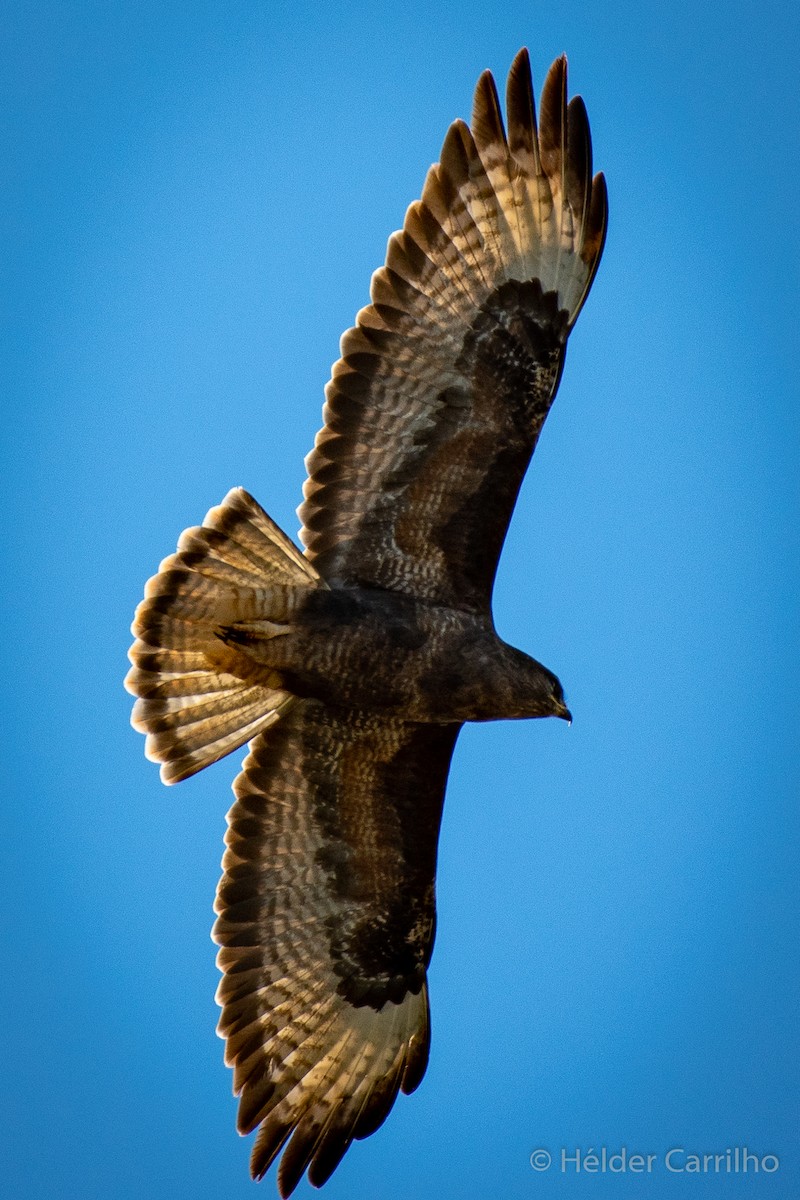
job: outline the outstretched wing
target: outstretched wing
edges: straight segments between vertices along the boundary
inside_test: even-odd
[[[507,95],[508,137],[504,130],[493,77],[486,71],[477,85],[471,130],[459,120],[450,127],[439,162],[429,170],[421,200],[409,208],[402,231],[390,237],[386,265],[373,275],[370,303],[344,337],[326,394],[325,424],[308,459],[301,536],[310,558],[328,583],[390,588],[453,606],[483,610],[488,606],[499,555],[521,481],[558,384],[568,335],[587,295],[602,252],[606,226],[606,193],[602,174],[592,178],[590,133],[581,98],[566,103],[566,59],[553,63],[544,86],[537,129],[527,51],[522,50],[510,68]]]
[[[435,923],[434,882],[438,834],[447,773],[460,726],[427,726],[388,721],[303,700],[266,734],[257,736],[234,787],[237,799],[231,810],[214,933],[224,977],[217,996],[222,1008],[219,1031],[227,1039],[226,1062],[234,1068],[234,1091],[240,1095],[239,1128],[244,1134],[260,1126],[251,1161],[253,1177],[262,1177],[290,1136],[277,1177],[281,1195],[287,1197],[308,1167],[310,1181],[319,1187],[329,1176],[352,1141],[374,1131],[390,1111],[399,1089],[409,1093],[419,1084],[427,1064],[429,1037],[426,971],[432,949]]]

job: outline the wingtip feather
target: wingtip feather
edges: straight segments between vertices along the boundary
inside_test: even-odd
[[[475,89],[471,125],[472,136],[479,151],[499,143],[505,144],[506,140],[497,89],[493,75],[488,69],[481,74]]]

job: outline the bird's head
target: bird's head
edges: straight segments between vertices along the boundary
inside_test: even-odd
[[[512,706],[514,710],[509,716],[520,718],[529,718],[554,716],[572,723],[572,716],[566,704],[562,686],[556,675],[536,660],[524,653],[508,646],[512,682]]]

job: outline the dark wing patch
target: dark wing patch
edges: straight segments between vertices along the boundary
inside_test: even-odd
[[[257,738],[234,786],[237,799],[230,813],[214,936],[220,947],[220,1034],[227,1039],[226,1062],[234,1068],[234,1091],[240,1095],[239,1128],[245,1134],[260,1125],[251,1163],[253,1175],[261,1178],[290,1136],[277,1178],[282,1195],[288,1195],[308,1167],[311,1182],[320,1185],[337,1165],[353,1138],[365,1137],[383,1121],[400,1089],[410,1093],[421,1080],[427,1061],[429,1039],[426,971],[433,945],[435,860],[444,789],[459,726],[425,726],[386,721],[305,701],[297,703],[266,736]]]
[[[484,611],[489,603],[497,562],[518,490],[558,383],[567,337],[585,300],[601,255],[606,225],[605,185],[601,174],[592,179],[591,145],[585,109],[578,98],[566,105],[566,63],[560,58],[547,75],[537,129],[527,51],[521,51],[509,74],[507,105],[509,131],[506,137],[493,79],[487,71],[478,83],[471,129],[458,120],[447,133],[440,162],[430,169],[420,201],[409,207],[403,230],[390,238],[385,266],[372,277],[371,302],[346,334],[326,392],[325,425],[307,462],[309,475],[300,512],[308,555],[328,583],[389,588],[445,604]]]

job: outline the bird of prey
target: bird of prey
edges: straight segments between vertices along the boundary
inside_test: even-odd
[[[486,71],[477,84],[471,125],[455,121],[401,230],[390,237],[385,265],[372,276],[371,301],[344,335],[326,392],[324,425],[306,462],[300,551],[244,489],[234,488],[161,564],[136,612],[126,687],[137,697],[132,719],[166,784],[182,780],[249,741],[249,752],[235,784],[213,932],[223,975],[217,996],[242,1133],[257,1130],[250,1171],[260,1179],[284,1148],[276,1182],[285,1198],[305,1173],[316,1187],[327,1180],[352,1142],[376,1131],[401,1091],[413,1092],[425,1073],[429,1049],[428,967],[434,939],[437,845],[447,773],[463,722],[553,716],[570,719],[559,679],[536,660],[498,639],[491,614],[491,594],[500,552],[522,480],[559,382],[568,337],[592,284],[604,244],[608,206],[603,175],[593,175],[589,126],[581,98],[566,99],[566,59],[560,57],[548,71],[536,119],[528,54],[521,50],[509,71],[504,129],[494,78]]]

